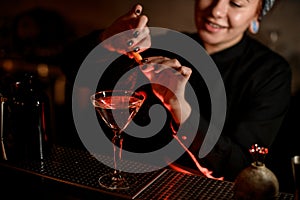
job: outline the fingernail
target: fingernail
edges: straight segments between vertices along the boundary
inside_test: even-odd
[[[147,69],[147,65],[144,65],[140,68],[143,70]]]
[[[141,49],[139,47],[135,47],[133,50],[135,52],[137,52]]]
[[[133,37],[136,38],[138,37],[140,33],[138,32],[140,31],[136,31],[133,33]]]
[[[133,41],[131,40],[130,39],[127,43],[127,44],[129,47],[133,45]]]
[[[145,58],[140,61],[143,63],[147,63],[149,61],[147,60],[149,59]]]
[[[138,15],[142,14],[141,13],[141,11],[142,10],[139,9],[135,10],[135,14]]]

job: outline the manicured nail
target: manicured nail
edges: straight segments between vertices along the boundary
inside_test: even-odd
[[[133,45],[133,41],[131,40],[130,39],[127,43],[127,44],[129,47]]]
[[[147,69],[147,65],[144,65],[140,68],[143,70]]]
[[[135,10],[135,14],[138,15],[142,14],[141,13],[141,11],[142,10],[139,9]]]
[[[149,61],[147,60],[149,59],[145,58],[140,61],[143,63],[147,63]]]
[[[133,50],[134,52],[138,52],[140,49],[140,47],[135,47]]]
[[[136,31],[133,33],[133,37],[136,38],[139,36],[140,32],[138,31]]]

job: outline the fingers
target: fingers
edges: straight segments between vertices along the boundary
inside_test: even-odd
[[[132,9],[130,12],[130,15],[134,21],[131,25],[131,35],[128,39],[126,43],[127,43],[127,55],[131,58],[133,58],[131,52],[141,52],[149,48],[150,48],[151,44],[150,30],[147,26],[148,21],[148,17],[146,15],[142,15],[142,12],[143,8],[140,4],[136,4]]]
[[[136,4],[129,12],[127,16],[127,17],[135,20],[136,22],[134,25],[132,25],[131,29],[137,28],[141,28],[145,27],[148,21],[148,18],[144,15],[142,15],[142,12],[143,8],[140,4]],[[138,20],[137,22],[136,20],[137,18]]]
[[[151,42],[150,35],[150,31],[148,27],[145,27],[141,28],[137,28],[133,30],[132,29],[132,34],[131,38],[127,41],[128,49],[129,51],[133,51],[137,52],[141,50],[142,49],[149,48]]]
[[[192,73],[192,72],[191,68],[184,66],[182,66],[180,62],[176,59],[171,59],[160,56],[156,56],[158,57],[150,57],[146,59],[147,61],[142,67],[141,65],[141,70],[145,73],[152,73],[157,74],[162,72],[165,70],[167,70],[172,69],[175,75],[181,75],[187,78],[189,78]]]
[[[180,73],[184,76],[188,78],[191,76],[192,72],[191,68],[189,68],[184,66],[182,67],[181,68]]]
[[[146,26],[148,22],[148,17],[145,15],[141,15],[139,18],[138,25],[137,23],[137,28],[142,28]]]
[[[151,72],[155,72],[155,70],[159,68],[159,65],[163,65],[161,63],[165,60],[169,58],[165,58],[161,56],[156,56],[154,57],[150,57],[143,60],[145,60],[144,65],[140,66],[142,71],[142,72],[147,73]]]
[[[141,5],[139,4],[134,5],[131,10],[125,14],[116,19],[110,26],[105,29],[101,36],[101,41],[103,41],[108,38],[114,35],[124,31],[130,30],[136,28],[139,24],[142,25],[148,22],[144,22],[145,18],[143,16],[143,20],[141,23],[140,16],[141,14],[143,9]]]
[[[148,21],[148,17],[142,14],[143,8],[140,4],[136,4],[131,10],[124,15],[120,17],[116,20],[107,28],[100,34],[99,39],[102,43],[104,47],[111,51],[115,51],[121,54],[127,55],[133,59],[132,52],[142,52],[151,47],[151,41],[150,30],[147,26]],[[112,37],[117,36],[118,37]]]

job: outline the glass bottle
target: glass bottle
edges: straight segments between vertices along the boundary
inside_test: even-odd
[[[10,132],[7,138],[7,143],[10,150],[10,155],[8,155],[8,159],[29,160],[42,160],[46,158],[51,149],[52,142],[50,124],[50,106],[48,97],[39,86],[41,85],[36,77],[30,74],[26,74],[22,80],[13,84],[13,91],[10,100]]]

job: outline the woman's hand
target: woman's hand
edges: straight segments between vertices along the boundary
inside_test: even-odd
[[[109,50],[118,52],[122,54],[127,54],[130,58],[134,57],[129,52],[141,52],[151,47],[150,29],[147,26],[148,21],[148,17],[142,14],[142,6],[137,3],[130,11],[124,15],[120,17],[101,33],[100,37],[100,41],[102,41],[103,46]],[[119,34],[115,37],[111,38],[111,37],[117,35],[115,34]]]
[[[178,60],[159,56],[157,57],[150,57],[146,59],[148,61],[143,65],[141,65],[141,70],[143,73],[149,80],[152,85],[152,89],[154,93],[161,101],[164,105],[171,113],[175,121],[179,124],[184,122],[189,116],[191,112],[191,108],[189,104],[185,98],[185,88],[192,71],[190,68],[181,65]]]

